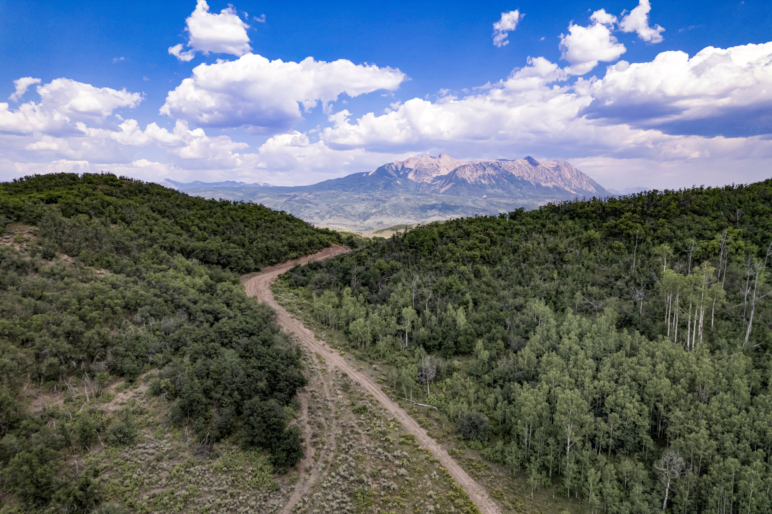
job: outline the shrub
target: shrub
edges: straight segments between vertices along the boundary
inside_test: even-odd
[[[129,446],[135,444],[137,437],[137,430],[128,413],[129,412],[125,412],[118,421],[113,423],[107,431],[107,440],[109,445],[118,447],[123,446]]]
[[[97,437],[97,428],[90,415],[86,412],[82,413],[78,422],[76,431],[79,445],[83,449],[87,449],[93,444]]]
[[[462,437],[466,440],[483,441],[487,440],[489,431],[489,423],[487,417],[480,413],[474,412],[467,412],[459,419],[458,429]]]

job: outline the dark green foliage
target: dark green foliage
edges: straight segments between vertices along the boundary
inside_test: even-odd
[[[671,486],[667,508],[679,512],[772,512],[772,288],[769,280],[772,252],[772,180],[747,186],[641,193],[630,197],[560,203],[527,212],[521,209],[495,217],[478,217],[431,224],[323,263],[292,270],[282,278],[287,288],[306,287],[317,320],[348,332],[353,347],[392,365],[387,382],[402,395],[427,393],[419,384],[422,355],[432,352],[455,358],[459,368],[432,383],[431,396],[422,401],[435,405],[461,428],[459,414],[478,411],[490,421],[490,434],[483,454],[517,471],[527,469],[536,488],[546,477],[562,494],[584,497],[592,510],[613,513],[655,511],[662,508],[665,488],[656,467],[668,447],[685,462]]]
[[[97,426],[89,412],[82,412],[78,422],[76,430],[78,443],[82,449],[88,449],[97,440]]]
[[[2,472],[4,487],[24,501],[36,504],[41,504],[49,501],[54,492],[54,476],[55,468],[54,461],[56,454],[52,449],[40,446],[29,451],[23,451],[12,457]]]
[[[27,255],[6,246],[0,247],[0,487],[29,504],[44,505],[50,502],[63,512],[90,511],[101,502],[96,482],[83,473],[67,477],[61,462],[72,451],[85,451],[100,440],[115,447],[131,446],[141,439],[130,408],[110,417],[89,405],[72,417],[54,407],[39,415],[29,415],[17,398],[28,383],[49,391],[66,391],[71,380],[90,385],[91,400],[105,388],[113,375],[131,382],[150,370],[159,370],[149,389],[172,403],[170,422],[191,428],[200,443],[208,444],[267,424],[268,431],[254,430],[248,445],[269,452],[278,470],[294,465],[303,453],[298,434],[287,426],[286,406],[291,404],[298,388],[305,384],[298,357],[275,322],[273,310],[246,297],[236,272],[248,272],[323,248],[338,240],[335,233],[316,229],[291,216],[254,205],[198,199],[154,185],[108,175],[48,175],[0,184],[0,215],[6,220],[36,225]],[[259,418],[268,414],[277,414],[277,418]]]
[[[94,507],[101,501],[101,489],[97,481],[93,480],[98,476],[98,470],[94,468],[90,470],[84,470],[76,480],[65,484],[60,487],[55,494],[54,501],[63,512],[86,512],[93,511]]]
[[[115,420],[107,430],[107,441],[109,445],[117,447],[130,446],[136,443],[137,437],[137,429],[128,411],[124,411],[123,415],[120,416],[119,419]]]
[[[244,419],[241,431],[241,439],[243,447],[273,448],[272,463],[276,469],[285,470],[303,457],[303,451],[301,435],[298,427],[294,426],[287,429],[287,416],[281,405],[275,400],[261,401],[254,399],[247,402],[244,407]]]
[[[133,274],[135,266],[151,263],[142,257],[147,252],[178,254],[206,265],[214,265],[240,273],[255,271],[261,267],[315,252],[337,241],[337,235],[331,231],[315,229],[306,223],[286,213],[273,211],[260,205],[226,201],[204,200],[156,185],[107,174],[95,175],[54,174],[21,179],[0,185],[0,216],[25,223],[37,225],[50,237],[43,244],[43,257],[50,259],[58,249],[74,257],[80,257],[85,264]],[[62,217],[50,217],[53,205],[61,213]],[[96,218],[102,223],[92,223]]]
[[[458,423],[458,428],[459,432],[464,439],[484,442],[487,441],[489,433],[489,423],[487,417],[477,412],[467,412],[460,416]]]

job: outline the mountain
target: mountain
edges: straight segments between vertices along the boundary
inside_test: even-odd
[[[441,153],[438,157],[424,156],[386,164],[369,173],[358,173],[308,186],[292,189],[307,191],[340,191],[364,193],[381,192],[395,192],[425,194],[439,194],[468,197],[528,198],[546,196],[555,199],[565,199],[577,197],[609,197],[609,192],[568,162],[550,161],[540,162],[531,157],[516,160],[462,161]]]
[[[177,183],[189,194],[213,198],[249,201],[287,212],[316,225],[339,229],[361,231],[375,230],[399,224],[417,224],[454,218],[497,214],[521,208],[532,209],[548,203],[578,198],[607,197],[613,195],[568,162],[540,161],[533,158],[466,161],[460,160],[443,153],[436,157],[425,155],[385,164],[372,171],[357,173],[307,186],[289,187],[266,187],[262,185],[217,185],[225,183]]]
[[[442,193],[463,196],[512,197],[538,194],[562,196],[601,197],[609,195],[605,189],[569,163],[556,161],[540,162],[529,156],[524,159],[487,161],[468,163],[458,167],[446,175],[435,177],[431,183]]]

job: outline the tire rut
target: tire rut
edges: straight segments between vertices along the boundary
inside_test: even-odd
[[[280,514],[290,514],[299,501],[309,492],[321,474],[327,466],[322,465],[326,460],[330,461],[337,448],[337,443],[335,435],[338,427],[333,415],[328,422],[322,413],[326,411],[334,410],[335,400],[331,393],[331,381],[329,377],[329,373],[319,369],[317,363],[313,362],[315,356],[306,350],[306,358],[312,375],[312,379],[307,387],[299,395],[301,399],[301,415],[298,422],[301,426],[305,443],[306,454],[299,464],[299,478],[295,488]],[[313,408],[314,416],[318,417],[323,427],[323,435],[325,444],[318,458],[315,459],[316,449],[312,444],[313,429],[310,423],[309,403],[315,404]],[[314,397],[313,392],[319,394],[318,398]]]

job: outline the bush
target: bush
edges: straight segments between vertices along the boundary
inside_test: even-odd
[[[137,435],[137,430],[128,413],[129,412],[125,412],[121,419],[113,423],[107,431],[107,440],[109,445],[118,447],[123,446],[130,446],[136,443]]]
[[[2,473],[6,488],[24,501],[31,503],[43,504],[50,500],[54,487],[54,469],[52,464],[55,458],[55,452],[47,448],[40,447],[31,452],[22,452],[13,457]]]
[[[301,435],[301,429],[297,426],[292,426],[284,432],[279,448],[274,450],[271,456],[272,464],[277,471],[282,473],[297,463],[304,455],[304,444]]]
[[[467,412],[459,419],[458,429],[462,437],[466,440],[478,441],[482,442],[488,440],[489,424],[487,417],[480,413],[474,412]]]
[[[97,428],[90,415],[86,412],[82,413],[77,425],[76,431],[79,445],[82,449],[89,449],[97,437]]]

